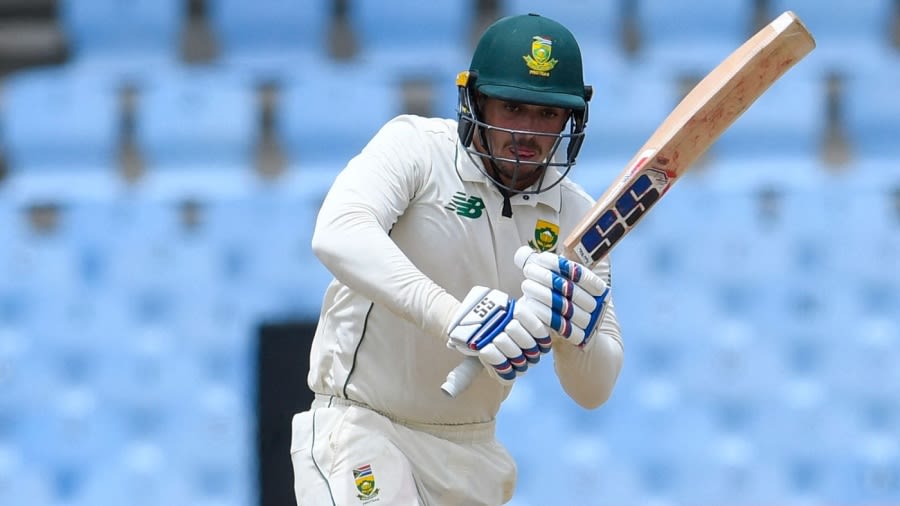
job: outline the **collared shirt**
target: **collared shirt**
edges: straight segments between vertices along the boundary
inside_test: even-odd
[[[385,125],[337,177],[321,208],[313,241],[314,251],[337,278],[327,289],[311,355],[310,387],[317,393],[353,399],[402,421],[442,424],[477,423],[493,420],[509,390],[484,373],[457,399],[446,398],[439,389],[448,372],[462,360],[462,354],[446,346],[446,327],[459,302],[475,284],[499,289],[517,298],[521,295],[522,272],[513,263],[514,252],[525,243],[542,250],[561,251],[563,239],[595,201],[570,179],[540,194],[511,196],[512,217],[502,217],[503,196],[479,168],[480,160],[469,155],[458,141],[456,121],[401,115]],[[596,368],[614,368],[613,383],[621,361],[621,343],[614,310],[610,307],[600,328],[605,342],[585,352],[564,343],[554,344],[557,363],[560,358],[556,348],[569,347],[561,353],[575,357],[569,375],[585,375],[585,389],[607,386],[609,374]],[[609,263],[605,259],[593,269],[607,280],[609,276]],[[536,367],[550,367],[547,356]]]

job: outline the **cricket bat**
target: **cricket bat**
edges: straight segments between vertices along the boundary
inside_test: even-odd
[[[639,150],[563,243],[563,255],[587,266],[596,265],[632,229],[647,212],[743,112],[790,68],[815,48],[815,40],[801,21],[792,11],[786,11],[760,30],[732,53],[698,83],[680,102]],[[455,397],[466,389],[483,368],[477,357],[468,357],[450,373],[441,388],[447,396]]]

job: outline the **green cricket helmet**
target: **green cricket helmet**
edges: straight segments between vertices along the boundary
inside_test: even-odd
[[[488,27],[481,37],[473,54],[469,70],[459,74],[457,81],[459,92],[458,114],[460,139],[468,152],[476,156],[487,157],[493,169],[484,173],[499,186],[513,193],[538,193],[553,187],[563,179],[574,163],[582,144],[588,116],[588,103],[592,94],[592,87],[584,85],[581,53],[576,40],[569,30],[554,20],[535,14],[504,17]],[[484,122],[479,107],[479,96],[486,96],[511,102],[558,107],[571,111],[567,127],[561,133],[551,134],[503,129]],[[555,142],[546,159],[538,162],[521,160],[495,155],[486,135],[489,130],[503,131],[511,134],[515,143],[517,135],[554,136]],[[544,181],[543,176],[533,190],[523,192],[507,187],[496,176],[496,163],[500,161],[514,163],[517,167],[527,164],[557,168],[561,176],[553,181]],[[487,153],[479,152],[472,143],[476,131]],[[565,155],[556,156],[563,144]]]

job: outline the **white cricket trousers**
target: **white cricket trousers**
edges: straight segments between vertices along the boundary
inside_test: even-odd
[[[498,506],[511,500],[516,480],[516,465],[507,451],[494,437],[494,423],[453,426],[398,423],[360,404],[335,397],[317,395],[310,409],[295,415],[292,421],[291,459],[293,463],[295,492],[298,506],[454,506]]]

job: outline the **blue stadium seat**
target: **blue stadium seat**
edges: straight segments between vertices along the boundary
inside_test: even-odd
[[[188,390],[191,402],[179,412],[179,424],[172,427],[160,440],[181,467],[192,498],[191,503],[202,504],[206,501],[221,500],[226,504],[250,504],[256,494],[255,463],[255,423],[250,396],[236,390],[215,385],[205,386],[196,385]]]
[[[260,122],[257,112],[256,96],[250,82],[231,72],[204,69],[200,70],[183,70],[160,75],[142,91],[136,113],[136,141],[145,165],[147,178],[142,181],[142,191],[153,198],[169,199],[214,197],[232,194],[253,183],[255,176],[255,150],[260,134]]]
[[[77,247],[102,250],[102,270],[91,284],[94,293],[111,298],[128,321],[162,323],[180,332],[195,333],[219,332],[231,325],[238,325],[254,315],[240,295],[241,278],[233,273],[232,259],[221,251],[222,247],[207,229],[217,216],[209,211],[209,202],[199,202],[199,223],[187,227],[183,221],[183,210],[180,204],[166,201],[136,200],[117,209],[117,217],[126,216],[123,221],[109,225],[118,229],[112,238],[90,241]],[[247,241],[246,248],[257,248],[250,240],[254,236],[246,234],[233,236],[235,241]],[[141,263],[142,269],[133,269],[134,263]],[[240,221],[231,221],[232,226],[238,226]],[[219,228],[229,225],[215,223]]]
[[[719,299],[719,308],[729,314],[756,315],[766,312],[771,302],[768,298],[755,296],[757,290],[769,287],[772,277],[785,275],[788,257],[784,252],[785,245],[784,236],[776,233],[778,215],[770,212],[770,206],[779,201],[757,188],[726,188],[722,185],[709,193],[710,206],[702,225],[703,233],[694,235],[697,254],[691,255],[690,274],[696,281],[705,285]]]
[[[37,351],[37,346],[20,327],[4,323],[0,328],[0,368],[5,372],[0,379],[0,447],[11,441],[19,443],[29,431],[28,427],[46,408],[42,401],[49,392],[46,363]]]
[[[770,164],[774,170],[782,170],[765,161],[772,159],[782,159],[788,163],[794,160],[806,163],[810,160],[818,161],[825,138],[826,119],[826,89],[823,80],[809,78],[801,74],[793,75],[789,70],[782,80],[773,84],[718,140],[711,148],[710,154],[727,167],[732,163],[744,163],[756,165],[758,172],[766,171]]]
[[[94,463],[100,462],[123,441],[124,431],[115,409],[101,404],[100,391],[84,387],[62,387],[47,398],[50,408],[45,418],[35,421],[35,429],[40,431],[41,440],[36,436],[31,439],[37,463],[60,469],[77,470],[73,479],[78,484],[73,484],[73,491],[80,490],[86,477],[94,467]]]
[[[676,83],[661,72],[647,68],[633,68],[608,81],[595,83],[595,94],[590,104],[590,112],[584,145],[578,159],[579,167],[589,166],[607,172],[613,177],[619,173],[676,105],[679,99]],[[586,68],[591,68],[589,58]]]
[[[85,484],[82,504],[86,505],[117,504],[126,503],[144,506],[163,504],[196,504],[189,500],[188,470],[172,456],[174,449],[161,444],[157,438],[131,440],[117,448],[112,449]]]
[[[91,200],[84,199],[66,202],[62,208],[60,237],[75,259],[80,284],[84,292],[97,296],[108,287],[110,264],[116,253],[121,241],[128,241],[128,232],[132,224],[131,216],[126,210],[131,206],[126,202],[113,199]]]
[[[894,436],[900,413],[893,394],[888,391],[877,395],[862,393],[837,396],[838,404],[828,403],[851,420],[845,429],[843,436],[837,440],[843,442],[843,458],[839,461],[844,477],[845,490],[843,503],[882,503],[887,504],[895,502],[900,498],[900,482],[896,479],[900,474],[900,449]]]
[[[229,285],[238,286],[249,282],[248,264],[253,254],[259,246],[254,241],[256,232],[264,221],[264,211],[254,205],[255,199],[248,198],[220,199],[208,202],[204,209],[204,221],[200,232],[203,240],[218,258],[222,269],[223,282]],[[273,200],[280,197],[272,195]]]
[[[106,402],[104,406],[118,420],[123,440],[160,438],[174,427],[181,427],[183,413],[192,403],[188,388],[200,384],[202,377],[197,356],[191,353],[188,343],[190,336],[181,335],[164,324],[150,324],[134,321],[127,321],[122,325],[110,328],[112,332],[127,333],[131,337],[128,341],[117,343],[106,352],[105,369],[99,385]]]
[[[136,137],[150,171],[201,169],[211,171],[248,170],[253,162],[253,151],[258,135],[255,94],[248,82],[228,72],[186,70],[161,75],[142,92],[136,116]]]
[[[550,498],[556,497],[565,491],[565,485],[556,486],[563,475],[563,466],[549,466],[541,459],[562,459],[561,442],[556,438],[547,438],[542,434],[553,433],[565,426],[565,412],[561,409],[542,409],[534,407],[518,406],[511,405],[511,412],[501,411],[497,424],[497,438],[520,463],[516,497],[521,497],[528,504],[546,504]],[[541,380],[554,381],[552,371],[542,371],[549,368],[542,361],[534,371],[529,370],[528,375],[541,374]],[[526,416],[529,422],[522,423]],[[516,384],[514,391],[520,387]],[[527,397],[533,396],[528,392]],[[547,486],[552,482],[554,486]]]
[[[311,244],[312,233],[318,209],[326,188],[311,187],[310,193],[296,196],[291,200],[281,200],[272,204],[256,203],[260,211],[257,215],[265,217],[255,222],[255,230],[252,236],[254,243],[267,246],[257,248],[252,252],[248,266],[247,279],[252,283],[242,291],[261,316],[268,319],[290,317],[317,318],[326,288],[333,277],[312,253]]]
[[[785,376],[783,363],[775,348],[760,346],[758,340],[766,332],[748,318],[743,319],[727,318],[697,326],[695,337],[697,341],[692,359],[696,365],[685,379],[690,386],[690,390],[702,396],[741,396],[751,400],[763,401],[767,392],[776,391]]]
[[[650,65],[676,76],[689,75],[702,76],[706,74],[746,40],[753,30],[753,2],[749,0],[709,0],[678,3],[665,0],[641,0],[635,4],[635,14],[639,32],[640,44],[637,62],[642,65]]]
[[[261,313],[255,312],[243,322],[193,325],[187,322],[182,322],[174,326],[175,333],[186,341],[184,352],[193,357],[194,372],[201,383],[218,385],[236,391],[239,396],[250,398],[254,395],[253,390],[255,383],[254,378],[256,373],[255,358],[255,337]]]
[[[720,433],[713,431],[706,434],[705,442],[694,449],[698,456],[703,486],[696,487],[693,504],[717,504],[727,502],[738,504],[758,504],[779,503],[783,495],[783,488],[779,486],[780,471],[761,463],[772,461],[763,447],[765,443],[760,434],[740,433]]]
[[[41,171],[64,171],[68,170],[112,172],[116,166],[117,145],[119,132],[117,97],[108,79],[86,72],[79,72],[67,67],[55,67],[21,71],[6,78],[3,91],[2,128],[3,144],[12,175],[22,172]]]
[[[852,420],[852,405],[845,402],[846,398],[829,388],[826,381],[824,388],[811,395],[803,388],[797,389],[788,383],[760,408],[761,423],[757,435],[763,443],[761,447],[769,462],[769,467],[776,472],[779,495],[788,503],[859,503],[859,495],[848,495],[852,479],[849,470],[853,467],[852,456],[862,442]],[[840,369],[846,374],[846,364]]]
[[[476,13],[471,2],[450,1],[442,2],[422,2],[415,0],[388,0],[377,2],[355,0],[348,2],[347,16],[356,37],[356,63],[372,68],[374,72],[384,72],[382,68],[389,68],[389,78],[394,79],[443,77],[468,68],[470,42]]]
[[[855,183],[837,180],[827,186],[830,209],[830,223],[833,231],[840,231],[843,244],[854,244],[854,248],[833,248],[832,253],[835,264],[834,277],[848,281],[852,296],[850,308],[854,308],[854,315],[887,316],[894,317],[900,310],[900,256],[896,253],[900,247],[900,224],[897,219],[895,184],[882,181]]]
[[[100,314],[132,321],[164,321],[170,324],[188,319],[197,323],[216,321],[223,325],[246,317],[246,312],[241,313],[230,307],[223,309],[220,305],[238,298],[231,290],[224,289],[228,284],[225,261],[220,258],[214,244],[207,242],[203,230],[204,214],[202,204],[199,214],[201,222],[193,229],[182,224],[182,209],[179,204],[137,198],[130,201],[79,202],[64,208],[58,248],[71,260],[74,280],[69,283],[78,289],[68,306],[87,316]],[[64,294],[61,276],[54,278],[60,298]],[[143,269],[133,269],[134,263],[140,263]]]
[[[30,462],[25,452],[14,444],[0,441],[0,502],[11,505],[16,504],[26,504],[38,506],[49,506],[54,503],[53,498],[53,487],[45,473],[41,469]]]
[[[3,318],[30,331],[40,327],[62,324],[71,324],[80,316],[77,310],[78,302],[82,292],[80,268],[75,254],[57,231],[37,231],[27,224],[27,215],[23,212],[18,225],[23,227],[10,243],[4,245],[5,252],[0,258],[4,262],[0,266],[0,291],[3,297]],[[47,297],[46,293],[53,293],[54,297]]]
[[[182,301],[177,299],[178,287],[183,285],[183,274],[173,274],[175,267],[175,252],[180,241],[179,208],[167,202],[150,201],[146,199],[135,199],[127,205],[122,206],[117,210],[125,219],[113,242],[108,244],[103,276],[94,287],[96,291],[114,301],[114,309],[123,315],[122,325],[170,322],[182,311]],[[134,264],[140,264],[142,269],[133,269]]]
[[[842,462],[842,470],[850,483],[846,494],[847,502],[855,502],[861,504],[887,504],[896,503],[900,497],[900,449],[898,449],[894,430],[878,434],[872,434],[860,439],[854,447],[848,450],[849,458]]]
[[[29,383],[30,395],[35,401],[23,400],[14,410],[26,414],[27,419],[17,439],[30,463],[50,481],[53,496],[57,503],[80,504],[86,485],[97,466],[120,442],[123,433],[114,413],[106,403],[101,388],[105,377],[98,372],[102,367],[103,357],[101,343],[92,336],[70,325],[53,333],[30,333],[29,337],[42,351],[33,362],[21,371]]]
[[[21,232],[22,222],[19,207],[10,199],[4,198],[0,200],[0,243],[6,244],[10,244],[15,240]]]
[[[117,72],[121,71],[133,75],[144,75],[154,67],[173,64],[178,61],[181,36],[188,13],[188,4],[180,0],[61,0],[59,4],[59,17],[65,34],[70,43],[76,63],[100,70]]]
[[[203,336],[216,335],[215,349],[232,353],[247,352],[239,333],[247,322],[257,317],[252,306],[241,294],[243,280],[234,273],[230,250],[225,250],[225,246],[212,240],[202,230],[185,234],[173,249],[170,268],[172,273],[183,279],[192,279],[193,283],[177,283],[173,288],[171,297],[176,301],[177,308],[173,323],[179,331],[195,336],[191,342],[201,342]],[[264,248],[264,245],[251,243],[246,246],[252,249]],[[250,240],[255,236],[248,234],[244,238]]]
[[[280,79],[286,69],[301,67],[306,71],[313,73],[329,62],[328,34],[333,16],[333,2],[329,0],[311,0],[300,2],[289,0],[263,0],[250,3],[240,0],[208,0],[207,6],[210,23],[219,45],[221,62],[245,72],[251,77],[261,80]]]
[[[362,149],[383,124],[402,111],[401,90],[393,84],[375,75],[346,70],[319,72],[315,76],[299,74],[286,81],[283,88],[275,120],[276,134],[287,156],[290,170],[325,170],[333,172],[341,168]]]
[[[774,212],[776,216],[761,223],[758,232],[750,232],[759,239],[749,252],[753,261],[749,268],[764,286],[753,282],[754,290],[765,289],[769,303],[757,305],[756,318],[777,332],[796,328],[825,333],[847,315],[847,306],[854,306],[853,277],[841,276],[833,242],[834,224],[829,217],[829,204],[820,186],[805,190],[788,191],[779,197]]]
[[[589,498],[599,498],[612,504],[634,504],[642,491],[637,474],[625,457],[616,455],[611,446],[611,438],[595,434],[586,434],[565,426],[549,425],[548,429],[562,431],[558,437],[548,438],[553,442],[540,452],[536,450],[528,456],[516,454],[519,476],[513,503],[534,506],[550,504],[581,504]],[[525,446],[520,440],[509,443],[510,448]],[[531,437],[539,439],[544,432],[535,430]],[[532,418],[536,413],[532,412],[527,415]]]
[[[701,184],[688,176],[678,183],[678,191],[670,193],[655,205],[652,212],[645,214],[635,229],[610,254],[613,267],[613,277],[625,279],[621,286],[628,290],[631,283],[638,283],[636,290],[646,289],[645,283],[659,283],[662,288],[684,284],[689,278],[691,286],[704,279],[697,273],[697,265],[703,262],[696,257],[705,257],[704,241],[697,236],[697,217],[707,216],[714,201],[708,190]],[[594,184],[593,195],[599,196],[613,179],[608,176]],[[574,177],[580,180],[587,179],[577,167]]]
[[[900,52],[891,46],[891,25],[895,3],[891,0],[829,0],[825,1],[809,0],[774,0],[769,3],[769,11],[773,17],[786,10],[792,10],[802,19],[817,41],[817,46],[798,70],[820,76],[826,72],[835,71],[848,76],[860,71],[877,72],[885,68],[896,67],[900,61]]]
[[[894,315],[882,316],[868,315],[850,312],[846,316],[855,318],[852,325],[845,323],[837,327],[846,334],[852,326],[855,338],[851,340],[843,338],[834,343],[835,353],[842,358],[845,366],[855,371],[854,375],[840,374],[832,378],[836,391],[850,398],[880,397],[889,400],[892,388],[887,385],[896,385],[900,380],[900,373],[894,365],[894,361],[900,359],[900,323]]]
[[[622,403],[610,416],[617,421],[603,432],[602,437],[609,442],[614,460],[621,456],[630,472],[623,477],[635,480],[634,497],[617,503],[630,504],[650,504],[658,501],[662,504],[701,504],[696,498],[698,481],[703,474],[702,461],[695,456],[696,452],[686,452],[683,448],[702,448],[706,443],[703,437],[710,432],[710,423],[706,412],[700,409],[696,398],[673,391],[651,387]]]
[[[752,286],[774,276],[786,282],[792,279],[783,277],[796,273],[806,275],[826,270],[832,260],[818,247],[828,245],[826,209],[826,200],[817,187],[795,189],[762,185],[729,190],[723,187],[727,179],[723,176],[723,186],[708,194],[712,206],[703,227],[707,235],[696,240],[703,243],[699,250],[708,252],[693,268],[692,274],[710,281],[737,280]],[[784,166],[785,171],[794,167]]]
[[[900,129],[900,97],[896,91],[900,85],[900,65],[879,67],[876,72],[860,72],[846,79],[843,95],[844,107],[844,123],[851,147],[851,155],[860,166],[858,170],[863,170],[893,176],[900,175],[900,166],[895,161],[900,154],[897,139],[897,133]]]

